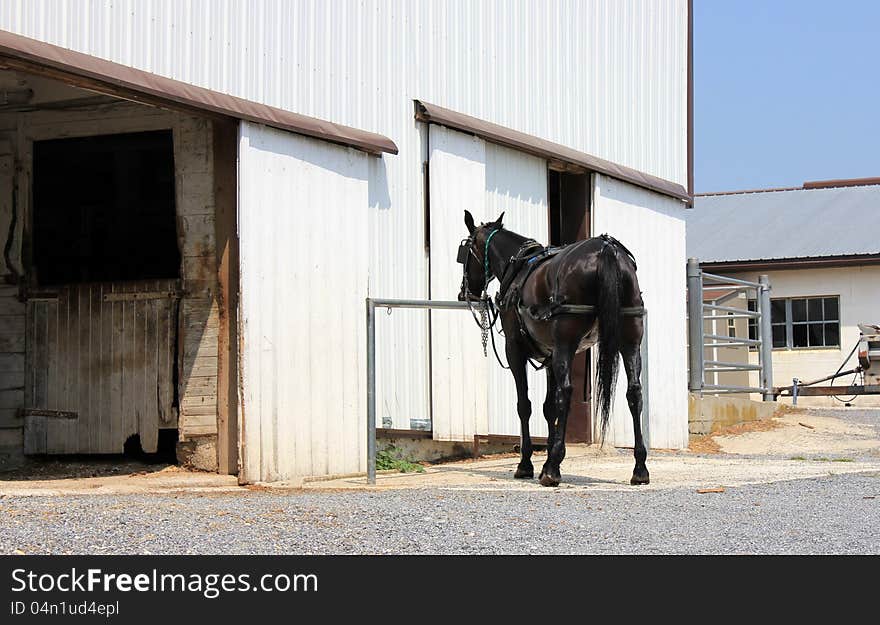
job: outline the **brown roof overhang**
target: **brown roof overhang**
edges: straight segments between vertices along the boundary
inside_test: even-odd
[[[815,257],[729,261],[700,262],[700,266],[705,269],[710,269],[714,271],[767,271],[832,268],[880,264],[880,254],[859,254],[861,255]]]
[[[4,31],[0,30],[0,67],[44,75],[73,85],[143,103],[190,112],[201,112],[263,124],[280,129],[356,148],[374,154],[386,153],[397,154],[398,149],[394,142],[385,136],[272,107],[176,80]]]
[[[541,157],[551,161],[557,161],[586,170],[600,173],[664,195],[688,202],[692,201],[690,194],[682,185],[648,174],[530,135],[460,113],[415,99],[415,119],[425,122],[438,124],[475,135],[488,141]]]

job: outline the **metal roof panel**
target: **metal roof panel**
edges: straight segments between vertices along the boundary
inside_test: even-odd
[[[781,190],[701,196],[695,197],[694,209],[685,211],[688,257],[696,257],[702,262],[718,262],[827,257],[880,254],[880,184],[871,186]]]

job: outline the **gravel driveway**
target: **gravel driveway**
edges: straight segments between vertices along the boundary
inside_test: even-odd
[[[8,498],[0,501],[0,552],[54,553],[293,554],[698,554],[703,553],[880,554],[880,471],[728,488],[722,493],[699,494],[692,489],[584,492],[559,490],[500,492],[419,490],[413,489],[378,492],[261,492],[215,495],[141,495]]]
[[[880,554],[880,455],[875,447],[864,446],[866,428],[874,429],[879,413],[852,414],[833,422],[824,422],[829,413],[797,415],[791,430],[793,440],[802,435],[828,436],[844,423],[862,428],[848,431],[853,451],[819,458],[813,449],[795,457],[774,443],[775,456],[732,454],[711,455],[656,453],[649,457],[653,485],[639,488],[626,485],[631,464],[628,452],[586,453],[565,460],[570,472],[566,488],[547,489],[508,478],[515,458],[457,465],[407,480],[405,487],[397,487],[389,475],[384,488],[369,490],[351,480],[341,485],[313,483],[309,489],[285,491],[246,489],[92,495],[2,496],[3,485],[0,481],[0,553],[307,554],[777,554]],[[699,486],[724,486],[724,492],[698,493]],[[815,430],[797,425],[815,416]],[[767,433],[779,439],[779,429]]]

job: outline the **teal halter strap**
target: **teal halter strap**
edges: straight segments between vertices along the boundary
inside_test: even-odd
[[[494,235],[501,230],[500,228],[492,231],[488,236],[486,240],[484,251],[484,266],[486,285],[488,287],[489,278],[490,274],[489,270],[489,266],[488,247],[491,240]]]

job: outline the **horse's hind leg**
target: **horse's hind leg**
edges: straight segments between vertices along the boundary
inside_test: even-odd
[[[538,478],[542,479],[547,471],[550,460],[550,453],[554,445],[556,433],[556,416],[555,401],[556,383],[551,363],[546,362],[546,397],[543,406],[543,414],[547,423],[548,432],[547,441],[547,459],[544,464],[541,472]]]
[[[640,376],[642,363],[639,343],[625,341],[620,350],[623,360],[628,382],[626,397],[633,420],[635,466],[631,480],[631,485],[649,484],[649,473],[646,467],[646,448],[644,443],[640,419],[643,405],[643,397]]]
[[[566,454],[565,441],[566,426],[572,391],[570,374],[572,361],[577,347],[576,341],[573,345],[558,344],[552,357],[551,364],[555,381],[553,388],[553,407],[556,419],[556,425],[552,444],[548,444],[548,457],[541,475],[540,483],[544,486],[557,486],[561,479],[560,466]]]

